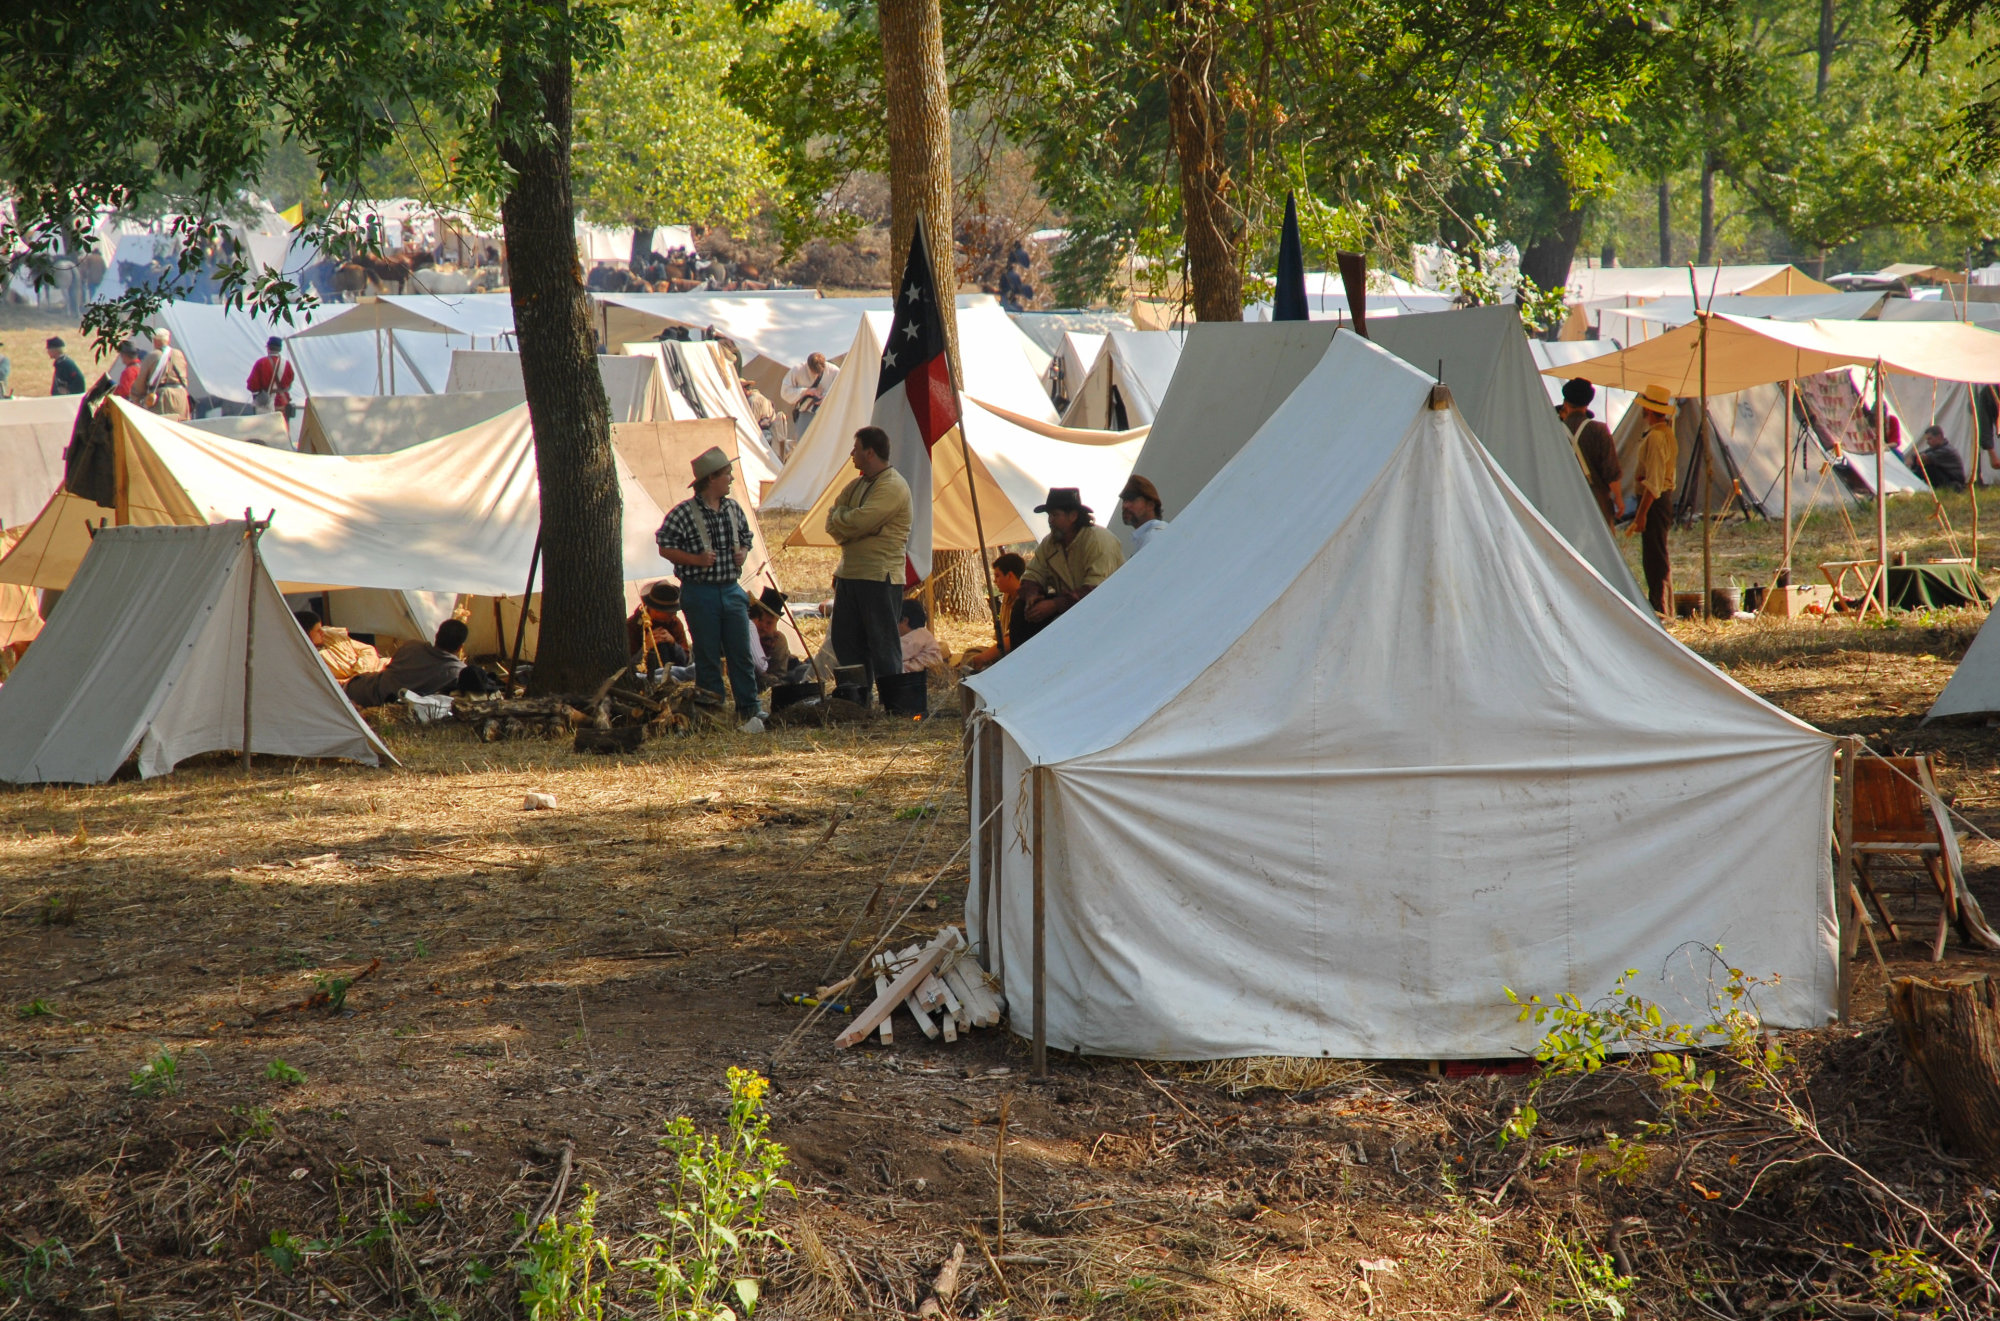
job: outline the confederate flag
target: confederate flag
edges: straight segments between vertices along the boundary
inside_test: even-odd
[[[908,483],[912,496],[912,521],[906,561],[906,585],[915,586],[930,574],[932,562],[932,448],[959,424],[958,398],[950,367],[939,298],[921,221],[913,234],[904,277],[896,293],[893,319],[884,348],[872,421],[889,435],[891,463]]]

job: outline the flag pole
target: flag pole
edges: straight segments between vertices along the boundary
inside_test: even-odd
[[[965,418],[962,406],[963,393],[954,333],[947,341],[947,364],[952,386],[963,462],[979,548],[978,553],[989,611],[993,622],[996,645],[1004,653],[1006,649],[998,596],[995,591],[991,565],[988,559],[972,457],[965,428]],[[938,269],[935,254],[932,250],[923,217],[916,217],[916,232],[934,272]],[[952,288],[939,291],[940,304],[949,299],[954,310],[953,321],[955,325],[955,277]]]

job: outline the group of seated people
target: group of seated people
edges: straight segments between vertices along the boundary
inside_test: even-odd
[[[644,676],[686,681],[694,676],[693,650],[681,613],[681,586],[675,580],[661,580],[646,588],[638,607],[626,621],[628,655],[635,670]],[[749,651],[760,689],[768,689],[784,683],[804,682],[810,675],[811,663],[794,656],[782,624],[787,597],[775,587],[768,587],[749,603],[750,632]]]

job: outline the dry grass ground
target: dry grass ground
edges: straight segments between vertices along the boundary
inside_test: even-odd
[[[12,368],[9,388],[14,395],[26,397],[46,397],[53,377],[44,346],[47,339],[55,335],[64,339],[69,353],[83,369],[87,380],[93,381],[114,355],[100,353],[78,326],[78,322],[60,309],[0,301],[0,354],[11,359]]]
[[[578,1185],[601,1192],[598,1222],[620,1256],[661,1223],[657,1137],[673,1115],[718,1126],[730,1064],[770,1073],[774,1135],[791,1149],[797,1197],[780,1199],[767,1316],[914,1316],[954,1242],[969,1252],[955,1314],[1108,1318],[1606,1316],[1608,1299],[1648,1317],[1891,1316],[1933,1310],[1919,1292],[1898,1303],[1869,1250],[1897,1251],[1907,1231],[1823,1161],[1747,1188],[1751,1166],[1795,1138],[1744,1125],[1667,1140],[1650,1173],[1607,1180],[1594,1164],[1655,1100],[1625,1074],[1543,1105],[1550,1127],[1533,1151],[1494,1143],[1527,1079],[1435,1076],[1422,1064],[1193,1070],[1058,1058],[1049,1085],[1029,1085],[1021,1042],[996,1030],[942,1046],[900,1022],[895,1046],[832,1050],[833,1019],[786,1047],[804,1012],[777,999],[821,982],[858,913],[864,939],[930,889],[896,937],[914,941],[961,917],[966,823],[956,719],[662,740],[624,758],[578,758],[562,743],[479,744],[462,728],[385,728],[402,770],[208,760],[152,782],[0,792],[0,1317],[472,1318],[520,1315],[507,1250],[572,1144]],[[1980,621],[1972,615],[1858,630],[1843,621],[1680,628],[1679,635],[1753,689],[1826,729],[1943,754],[1945,787],[1983,828],[2000,835],[2000,746],[1991,730],[1916,726]],[[1990,1192],[1937,1143],[1928,1104],[1881,1026],[1879,975],[1863,969],[1855,1026],[1799,1036],[1800,1077],[1841,1142],[1972,1243]],[[1981,843],[1970,856],[1989,913],[2000,914],[2000,853]],[[996,1120],[1007,1105],[1005,1226],[997,1218]],[[169,1054],[176,1083],[143,1095],[133,1075]],[[1770,554],[1755,528],[1729,534],[1735,563]],[[788,551],[779,572],[799,586],[825,566]],[[620,1284],[612,1315],[650,1315],[651,1303]],[[1897,971],[1937,972],[1914,946],[1889,952]],[[295,1006],[348,980],[339,1008]],[[1995,966],[1952,945],[1949,971]],[[554,812],[522,812],[529,790],[554,793]],[[945,640],[964,646],[979,629],[952,624]]]

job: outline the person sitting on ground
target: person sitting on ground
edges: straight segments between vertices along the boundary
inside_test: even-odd
[[[323,624],[317,612],[309,610],[295,611],[295,618],[335,680],[343,684],[357,675],[380,671],[384,663],[377,649],[371,645],[354,640],[347,629]]]
[[[1963,490],[1967,484],[1966,468],[1962,457],[1950,444],[1942,428],[1932,424],[1924,430],[1919,448],[1912,455],[1912,465],[1934,490]]]
[[[1122,550],[1113,534],[1093,523],[1093,510],[1082,503],[1078,488],[1051,488],[1045,503],[1034,510],[1046,514],[1051,531],[1039,544],[1023,576],[1010,638],[1017,648],[1080,601],[1125,563]]]
[[[53,373],[50,396],[83,394],[87,387],[83,372],[74,359],[67,354],[65,341],[60,337],[50,337],[46,342],[45,347],[53,367]]]
[[[999,619],[1000,638],[995,644],[978,650],[969,650],[959,658],[959,667],[973,673],[988,667],[1000,660],[1008,648],[1009,629],[1026,564],[1022,556],[1013,552],[1006,552],[996,557],[992,567],[993,583],[1001,597]]]
[[[792,656],[789,640],[782,627],[782,616],[788,598],[775,587],[766,587],[750,606],[755,651],[763,657],[758,679],[761,686],[767,688],[781,684],[803,682],[810,676],[810,663]]]
[[[1622,500],[1621,485],[1623,474],[1613,433],[1603,422],[1595,419],[1588,406],[1595,397],[1595,386],[1584,378],[1572,378],[1562,385],[1563,402],[1555,410],[1569,434],[1588,484],[1607,523],[1615,527]]]
[[[679,584],[671,580],[660,580],[649,586],[642,596],[640,604],[626,621],[627,649],[634,665],[648,675],[660,669],[689,665],[692,654],[680,613],[681,591]]]
[[[355,707],[378,706],[398,699],[405,690],[420,697],[452,691],[486,692],[492,685],[482,672],[468,665],[460,654],[469,636],[469,627],[456,618],[444,621],[437,630],[433,644],[407,643],[396,651],[386,666],[377,671],[358,674],[344,685],[348,697]]]
[[[907,674],[923,672],[944,662],[942,650],[935,636],[928,628],[928,616],[920,600],[912,598],[903,601],[898,624],[903,656],[903,672]]]
[[[1121,492],[1121,519],[1127,526],[1133,528],[1134,554],[1143,549],[1154,534],[1168,525],[1163,515],[1163,504],[1156,488],[1150,480],[1134,473],[1128,480]]]
[[[822,405],[841,370],[829,363],[823,353],[812,352],[803,364],[790,369],[781,383],[780,392],[783,402],[792,407],[796,433],[802,434],[807,423]]]

